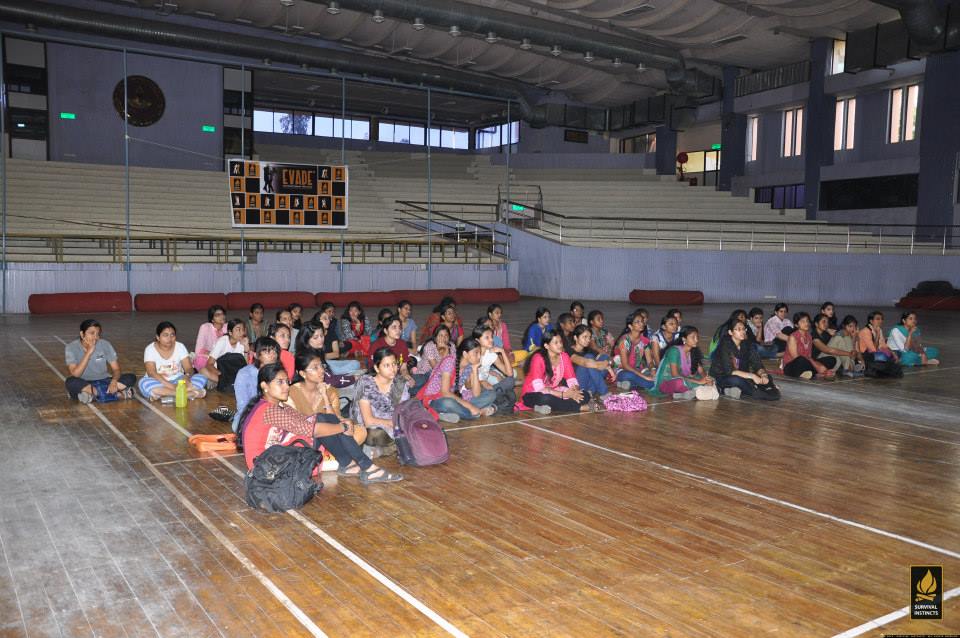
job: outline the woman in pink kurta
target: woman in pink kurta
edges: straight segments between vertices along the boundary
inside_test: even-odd
[[[201,325],[199,329],[194,351],[195,355],[193,363],[195,370],[202,370],[205,366],[210,353],[216,341],[227,333],[226,311],[221,305],[213,305],[208,310],[208,322]]]
[[[515,406],[515,410],[524,410],[532,408],[538,413],[548,414],[553,411],[562,412],[590,411],[590,393],[580,389],[573,364],[564,348],[560,334],[547,331],[544,337],[543,345],[528,358],[525,373],[525,377],[520,399]]]

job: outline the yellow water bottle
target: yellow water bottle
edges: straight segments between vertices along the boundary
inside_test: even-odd
[[[188,392],[185,379],[180,379],[177,384],[175,395],[175,406],[178,408],[183,408],[187,406],[188,402]]]

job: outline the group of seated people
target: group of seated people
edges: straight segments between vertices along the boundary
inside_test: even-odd
[[[144,350],[144,376],[122,373],[112,344],[101,338],[102,326],[92,318],[81,323],[79,338],[66,345],[65,356],[70,374],[65,383],[69,396],[85,403],[109,397],[132,398],[134,386],[149,401],[175,396],[178,382],[184,381],[189,399],[202,398],[212,389],[235,394],[232,428],[240,437],[248,466],[267,447],[300,439],[324,446],[338,461],[340,476],[355,476],[365,483],[395,482],[403,478],[372,463],[374,458],[395,452],[392,416],[397,405],[416,396],[439,420],[450,423],[506,412],[533,410],[541,414],[598,411],[612,388],[683,399],[744,396],[773,401],[781,396],[763,360],[780,360],[772,371],[800,378],[862,375],[872,361],[889,360],[902,365],[938,365],[938,351],[923,344],[915,312],[904,312],[898,325],[884,336],[882,312],[871,312],[863,329],[852,315],[837,322],[833,303],[824,303],[814,318],[802,311],[789,318],[787,304],[778,304],[768,320],[761,309],[737,310],[716,330],[704,356],[698,328],[684,324],[681,310],[669,309],[653,331],[646,309],[631,311],[617,337],[606,328],[604,313],[575,302],[553,322],[549,308],[539,307],[523,334],[521,349],[513,350],[501,305],[492,303],[467,332],[453,299],[444,298],[418,332],[409,301],[381,310],[374,324],[358,302],[350,302],[338,321],[334,304],[327,302],[306,322],[297,303],[276,313],[274,324],[264,320],[264,306],[254,303],[247,319],[229,319],[223,306],[212,306],[200,328],[193,354],[177,338],[177,329],[169,320],[158,323],[155,338]]]

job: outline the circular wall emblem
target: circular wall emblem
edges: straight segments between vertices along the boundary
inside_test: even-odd
[[[161,89],[154,81],[147,77],[138,75],[127,76],[128,97],[127,104],[129,115],[128,121],[132,126],[145,127],[154,124],[161,119],[165,109],[165,98]],[[113,104],[118,115],[123,119],[124,103],[124,83],[122,79],[116,86],[113,92]]]

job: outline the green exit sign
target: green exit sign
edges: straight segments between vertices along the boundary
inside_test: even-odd
[[[511,206],[511,211],[516,212],[521,212],[525,210],[525,206],[521,205],[513,204]]]
[[[76,119],[76,115],[75,113],[65,112],[61,112],[60,115],[60,119],[69,120],[74,120]]]
[[[212,133],[216,132],[216,127],[211,125],[203,125],[201,128],[202,132],[207,133]]]
[[[717,143],[718,144],[714,144],[711,146],[711,150],[721,150],[721,144]]]

